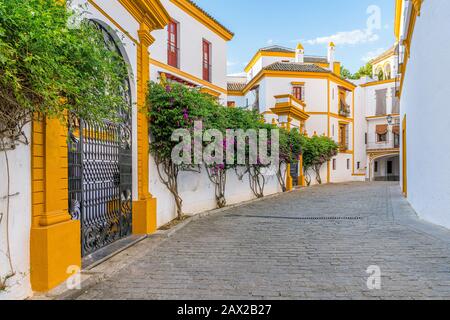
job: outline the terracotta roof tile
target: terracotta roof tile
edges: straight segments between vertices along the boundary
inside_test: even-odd
[[[274,46],[272,46],[261,48],[260,51],[265,52],[279,52],[294,53],[295,51],[295,50],[288,48],[276,45]]]
[[[216,19],[208,13],[203,9],[197,5],[194,1],[190,0],[186,0],[190,3],[204,14],[209,18],[211,19],[218,24],[224,29],[228,32],[234,36],[234,33],[227,28]]]
[[[244,83],[229,82],[228,84],[227,82],[227,87],[228,91],[241,91],[245,88],[246,84]]]
[[[308,72],[327,73],[331,73],[331,71],[318,66],[314,64],[307,63],[281,62],[276,62],[263,68],[264,70],[275,71],[281,71],[302,72]]]

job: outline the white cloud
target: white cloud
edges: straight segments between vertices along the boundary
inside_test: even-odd
[[[245,77],[246,75],[246,73],[244,72],[240,72],[242,73],[237,73],[229,74],[226,76],[233,77]]]
[[[323,44],[327,44],[333,41],[337,45],[354,45],[364,43],[374,42],[378,40],[379,36],[371,31],[367,29],[364,30],[358,29],[351,31],[339,32],[335,34],[328,36],[320,37],[311,40],[307,40],[307,43],[311,45]]]
[[[237,63],[236,62],[228,61],[227,62],[227,67],[235,66]]]
[[[274,41],[273,39],[269,39],[267,42],[267,45],[273,45]]]
[[[368,62],[373,59],[377,57],[386,51],[384,50],[386,49],[382,48],[375,49],[377,50],[367,52],[361,59],[362,61],[367,62]]]

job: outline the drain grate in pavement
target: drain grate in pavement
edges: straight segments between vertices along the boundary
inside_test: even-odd
[[[273,216],[251,215],[247,215],[231,214],[227,216],[230,217],[235,217],[252,218],[269,219],[290,220],[294,220],[315,221],[358,221],[363,219],[360,217],[295,217],[277,216]]]

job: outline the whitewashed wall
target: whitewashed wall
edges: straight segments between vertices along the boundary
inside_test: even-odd
[[[201,173],[185,172],[181,172],[179,178],[179,192],[183,200],[183,214],[193,215],[217,208],[216,206],[214,186],[210,181],[203,167]],[[164,184],[160,181],[153,158],[152,158],[149,165],[150,173],[149,190],[157,199],[157,223],[158,227],[162,226],[176,218],[176,206],[172,196],[169,192]],[[235,204],[254,199],[255,197],[249,186],[249,179],[248,175],[244,175],[243,181],[239,180],[234,170],[229,170],[227,175],[226,192],[227,205]],[[264,195],[269,195],[281,192],[282,191],[275,174],[266,177],[266,185]]]
[[[355,159],[355,174],[365,174],[368,165],[367,162],[367,157],[365,139],[365,135],[367,132],[366,110],[365,97],[366,92],[365,88],[358,86],[355,90],[355,106],[354,123],[355,129],[354,136],[355,142],[354,153]],[[359,170],[357,165],[359,161],[360,165]]]
[[[203,49],[203,38],[212,44],[212,55],[211,59],[212,69],[212,83],[226,90],[227,86],[227,41],[222,38],[214,32],[174,4],[169,0],[162,0],[161,2],[168,12],[172,19],[179,23],[179,49],[180,69],[198,78],[203,79],[202,59]],[[156,30],[151,33],[155,38],[155,42],[150,46],[151,57],[160,62],[167,64],[168,60],[167,48],[168,44],[168,32],[167,27],[163,30]],[[154,73],[151,80],[156,80]]]
[[[423,1],[421,14],[417,19],[412,41],[411,54],[407,69],[401,100],[401,120],[406,113],[407,121],[407,152],[408,200],[421,217],[434,223],[450,228],[450,167],[447,162],[450,157],[450,139],[448,139],[450,112],[448,100],[450,93],[450,88],[448,84],[450,47],[450,18],[450,1],[446,0]]]
[[[9,227],[11,255],[15,276],[8,280],[6,291],[0,291],[0,300],[11,299],[24,299],[32,295],[30,280],[30,239],[31,217],[31,151],[29,145],[19,144],[16,150],[7,151],[7,155],[9,160],[10,174],[10,196],[9,215]],[[7,173],[6,161],[4,152],[0,150],[0,213],[3,217],[0,227],[0,278],[4,279],[4,277],[10,274],[10,269],[8,260],[6,256],[7,248],[6,234],[7,212]],[[30,136],[30,125],[27,125],[25,132],[28,137]]]

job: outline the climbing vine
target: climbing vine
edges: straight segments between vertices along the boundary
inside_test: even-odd
[[[299,133],[300,132],[296,129],[289,131],[283,128],[280,131],[280,159],[277,170],[277,175],[278,181],[284,193],[287,189],[286,182],[287,170],[288,164],[293,164],[298,162],[299,158],[302,153],[302,149],[307,137]]]
[[[50,0],[2,0],[0,5],[0,138],[10,149],[18,142],[27,142],[23,128],[36,115],[63,119],[69,113],[87,120],[118,119],[117,111],[128,107],[122,96],[122,82],[127,74],[126,65],[119,55],[111,51],[105,46],[103,36],[94,24],[84,20],[76,24],[72,21],[80,20],[76,13],[68,9],[65,2]]]
[[[303,156],[304,172],[307,184],[310,185],[312,181],[310,174],[311,169],[315,174],[317,183],[322,184],[322,179],[320,173],[322,166],[336,156],[338,152],[338,146],[336,142],[329,138],[325,136],[319,136],[315,135],[314,137],[303,139]]]
[[[122,92],[124,78],[128,76],[127,66],[120,55],[110,50],[105,43],[103,35],[95,24],[82,18],[75,12],[69,9],[70,5],[66,1],[44,0],[1,0],[0,5],[0,150],[4,152],[6,163],[7,194],[4,198],[8,204],[5,215],[0,215],[0,225],[3,221],[6,226],[6,255],[9,261],[10,273],[0,281],[0,289],[5,288],[7,279],[15,274],[11,254],[9,237],[10,203],[10,174],[7,153],[16,148],[18,143],[29,144],[23,128],[34,119],[56,118],[67,124],[67,115],[93,121],[107,120],[114,121],[119,120],[119,112],[129,108],[128,102],[124,100]]]

